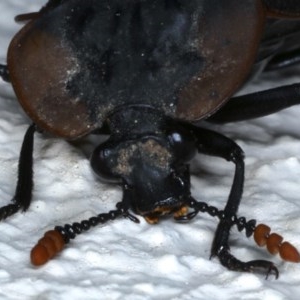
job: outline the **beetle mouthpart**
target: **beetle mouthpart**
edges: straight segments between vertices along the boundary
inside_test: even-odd
[[[185,205],[178,208],[167,207],[169,206],[163,207],[165,206],[155,208],[152,212],[145,215],[144,216],[145,220],[150,224],[156,224],[159,222],[159,218],[162,216],[171,214],[173,213],[175,219],[186,215],[188,211],[188,207]]]
[[[150,225],[157,224],[159,221],[159,217],[155,216],[144,216],[144,218],[148,224],[152,224]]]
[[[300,261],[300,255],[297,249],[292,245],[288,242],[283,242],[282,244],[283,239],[284,238],[276,233],[269,234],[271,230],[270,227],[264,224],[260,224],[255,228],[254,233],[254,239],[258,246],[263,247],[261,246],[266,246],[269,252],[274,255],[278,253],[283,260],[291,262],[299,263]]]
[[[178,209],[178,210],[174,212],[174,217],[175,219],[178,218],[185,216],[188,212],[188,206],[182,206],[182,207]]]

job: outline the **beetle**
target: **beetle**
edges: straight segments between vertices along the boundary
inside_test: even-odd
[[[234,141],[221,134],[201,126],[201,122],[225,123],[264,116],[299,103],[300,84],[296,84],[242,96],[233,96],[251,77],[263,70],[279,69],[300,61],[300,2],[295,0],[243,0],[189,0],[136,0],[132,1],[110,0],[50,0],[37,12],[17,16],[15,20],[27,23],[11,40],[7,55],[7,65],[0,65],[0,75],[3,80],[11,83],[20,104],[33,122],[26,132],[20,153],[17,186],[12,202],[0,209],[0,219],[5,219],[20,210],[26,211],[31,203],[33,184],[33,143],[35,130],[70,140],[75,140],[90,134],[105,134],[110,137],[95,149],[91,156],[91,167],[102,181],[120,185],[123,191],[123,197],[114,210],[71,225],[58,226],[43,237],[33,249],[31,254],[33,263],[39,266],[55,255],[72,238],[93,226],[123,216],[135,222],[140,222],[134,214],[143,216],[150,224],[157,223],[160,217],[171,215],[178,221],[190,221],[201,211],[219,217],[219,222],[211,248],[211,256],[216,256],[225,267],[237,271],[274,273],[278,277],[278,270],[272,262],[263,260],[244,262],[237,259],[230,252],[228,240],[231,227],[235,225],[249,236],[253,234],[258,244],[267,246],[270,252],[280,252],[283,258],[299,262],[300,255],[289,243],[282,243],[282,237],[270,233],[270,227],[256,225],[255,219],[249,221],[237,215],[244,185],[244,152]],[[235,175],[225,208],[221,210],[198,201],[191,195],[189,162],[198,152],[223,158],[235,165]]]

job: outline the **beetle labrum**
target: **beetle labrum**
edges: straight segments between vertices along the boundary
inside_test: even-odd
[[[296,249],[276,234],[270,234],[270,228],[236,216],[242,195],[244,180],[243,150],[233,141],[217,132],[199,127],[201,120],[222,123],[260,117],[299,103],[299,84],[279,88],[239,97],[232,97],[252,74],[262,69],[277,69],[299,61],[300,55],[300,5],[299,1],[239,0],[163,0],[136,0],[132,1],[110,0],[51,0],[38,12],[16,16],[16,20],[27,22],[11,41],[7,56],[7,65],[0,65],[0,74],[3,80],[11,83],[21,105],[33,122],[25,134],[19,161],[19,171],[16,191],[11,203],[0,209],[0,219],[4,219],[20,210],[26,211],[31,203],[33,184],[32,156],[34,131],[38,130],[69,140],[75,140],[89,134],[108,134],[110,138],[95,149],[91,157],[91,166],[100,179],[120,185],[123,190],[123,197],[114,210],[71,225],[59,226],[47,233],[32,250],[32,262],[40,266],[62,249],[63,245],[80,233],[98,224],[123,216],[135,222],[139,220],[131,212],[144,217],[150,223],[156,223],[162,215],[173,215],[177,221],[189,221],[201,211],[220,218],[210,254],[218,257],[223,265],[232,270],[254,272],[264,270],[267,274],[274,272],[277,277],[279,272],[272,262],[261,260],[243,262],[237,259],[230,253],[228,240],[231,227],[236,225],[240,231],[245,229],[247,236],[253,235],[259,245],[266,245],[271,253],[280,252],[283,259],[299,262],[300,256]],[[221,210],[194,199],[190,191],[189,162],[197,152],[220,157],[235,164],[235,173],[231,190],[225,208]]]

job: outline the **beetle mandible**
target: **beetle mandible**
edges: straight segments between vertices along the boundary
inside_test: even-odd
[[[258,244],[267,245],[270,252],[279,252],[284,259],[299,262],[299,253],[279,236],[270,233],[270,229],[264,225],[255,226],[255,220],[247,221],[237,215],[244,185],[244,155],[242,150],[235,142],[221,134],[199,126],[201,121],[224,123],[264,116],[299,103],[299,83],[244,96],[234,97],[235,92],[253,75],[262,70],[277,69],[300,61],[300,2],[295,0],[226,0],[137,0],[131,1],[113,0],[49,0],[40,11],[17,16],[16,20],[26,23],[10,42],[7,55],[7,65],[0,65],[0,75],[4,81],[10,82],[21,105],[33,122],[26,132],[20,154],[17,187],[12,203],[0,208],[0,219],[4,219],[20,210],[26,211],[31,203],[33,184],[32,156],[33,152],[33,137],[36,130],[69,140],[75,140],[92,133],[109,135],[108,140],[97,147],[91,156],[91,166],[100,179],[120,185],[123,191],[123,197],[114,210],[71,225],[59,226],[47,233],[32,250],[32,262],[37,265],[43,264],[61,250],[64,244],[92,226],[123,216],[135,222],[139,221],[132,213],[143,216],[150,224],[157,223],[162,215],[173,215],[177,221],[189,221],[201,211],[220,218],[211,249],[211,255],[219,257],[221,264],[232,270],[254,272],[264,270],[267,274],[274,272],[277,277],[279,272],[272,262],[261,260],[242,262],[230,253],[228,240],[231,227],[235,225],[249,236],[253,234]],[[189,162],[198,152],[223,158],[236,165],[232,187],[225,208],[221,210],[194,199],[190,191]]]

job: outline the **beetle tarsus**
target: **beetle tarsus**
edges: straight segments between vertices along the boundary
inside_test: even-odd
[[[19,211],[21,207],[20,206],[19,204],[11,204],[4,206],[0,208],[0,221],[1,221],[14,214]]]
[[[268,275],[274,274],[274,275],[277,280],[279,276],[279,272],[277,268],[272,262],[264,260],[256,260],[245,262],[243,262],[237,259],[230,253],[228,248],[223,248],[217,255],[222,265],[231,270],[245,272],[258,273],[262,273],[266,274],[266,279],[270,276]]]

